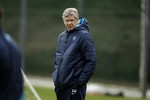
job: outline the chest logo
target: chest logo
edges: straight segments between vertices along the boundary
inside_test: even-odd
[[[61,40],[65,39],[63,38],[62,36]]]
[[[77,36],[73,36],[72,41],[75,41],[77,38]]]

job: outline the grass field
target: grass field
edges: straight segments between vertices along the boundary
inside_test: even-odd
[[[147,99],[137,98],[133,98],[119,97],[110,96],[98,95],[93,95],[87,94],[86,99],[87,100],[149,100]],[[56,100],[55,94],[53,90],[54,89],[39,87],[35,87],[35,88],[37,92],[40,96],[42,100]],[[36,100],[36,99],[33,95],[31,91],[30,91],[28,87],[26,87],[25,90],[26,100]]]

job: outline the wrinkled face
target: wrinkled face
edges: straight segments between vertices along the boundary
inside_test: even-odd
[[[74,29],[74,27],[75,29],[78,23],[78,20],[73,16],[67,16],[69,17],[65,17],[63,20],[65,26],[68,31],[70,31]]]

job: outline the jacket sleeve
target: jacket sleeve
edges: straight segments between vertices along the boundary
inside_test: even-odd
[[[81,41],[82,45],[81,47],[82,49],[82,55],[85,63],[85,67],[84,65],[83,70],[80,75],[78,82],[79,85],[82,85],[87,83],[94,73],[96,64],[96,52],[94,46],[94,42],[91,37],[89,33],[86,33],[82,35],[82,43]]]

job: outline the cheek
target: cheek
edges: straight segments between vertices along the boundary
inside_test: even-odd
[[[77,26],[78,23],[74,23],[74,26]]]
[[[65,23],[63,24],[66,26],[69,24]]]

